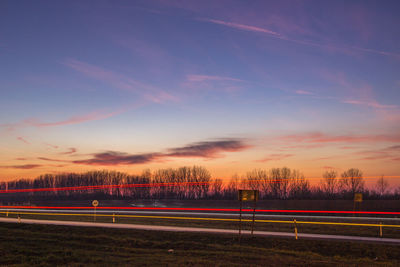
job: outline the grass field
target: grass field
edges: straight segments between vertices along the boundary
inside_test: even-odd
[[[92,265],[185,266],[287,266],[400,266],[400,246],[360,243],[328,241],[300,240],[258,237],[243,237],[240,246],[236,235],[220,235],[129,230],[75,227],[0,223],[0,265],[13,265],[17,266],[40,265],[44,266],[65,265],[73,266]],[[168,251],[173,248],[173,252]]]

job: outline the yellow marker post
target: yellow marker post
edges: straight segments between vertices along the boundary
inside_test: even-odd
[[[8,209],[6,212],[6,217],[8,217]]]
[[[380,222],[380,237],[383,237],[383,231],[382,226],[382,222]]]
[[[297,228],[296,219],[294,219],[295,233],[295,238],[297,241],[298,237],[298,232]]]
[[[113,220],[112,220],[114,224],[115,222],[115,213],[113,213]]]
[[[98,206],[99,202],[97,200],[93,200],[92,203],[93,208],[94,206],[94,222],[96,222],[96,207]]]

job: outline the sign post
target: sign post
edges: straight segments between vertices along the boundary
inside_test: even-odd
[[[353,209],[354,213],[356,210],[356,206],[358,202],[359,204],[359,209],[360,209],[362,201],[363,201],[363,197],[362,193],[355,193],[354,196],[354,204]],[[355,213],[352,215],[355,216]]]
[[[239,243],[240,241],[241,237],[241,233],[242,209],[242,202],[246,202],[253,201],[254,203],[253,210],[252,225],[251,229],[251,233],[253,236],[255,218],[256,202],[258,201],[259,197],[259,191],[257,190],[239,190],[238,193],[238,198],[240,202],[240,206],[239,225]]]
[[[97,200],[93,200],[92,203],[93,208],[94,206],[94,222],[96,222],[96,207],[98,206],[99,202]]]

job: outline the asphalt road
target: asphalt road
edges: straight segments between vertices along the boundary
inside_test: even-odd
[[[122,229],[133,229],[142,230],[163,231],[186,232],[202,233],[225,234],[238,234],[238,230],[206,228],[184,227],[167,226],[147,225],[111,223],[78,222],[70,221],[41,220],[21,219],[21,223],[34,224],[60,225],[64,226],[87,227],[117,228]],[[393,244],[400,245],[400,239],[367,237],[350,236],[336,235],[326,235],[316,234],[298,233],[298,239],[313,239],[328,240],[345,241],[368,242]],[[254,235],[261,236],[295,238],[294,233],[280,232],[254,231]],[[18,223],[18,220],[14,218],[0,218],[0,222],[14,223]],[[252,234],[247,230],[243,230],[241,234],[248,235]]]
[[[255,218],[288,218],[292,219],[294,218],[298,219],[302,218],[323,219],[332,219],[355,220],[362,220],[385,221],[400,221],[400,218],[388,217],[377,217],[355,216],[337,216],[321,215],[323,216],[315,215],[304,215],[294,214],[290,215],[274,214],[261,214],[257,213]],[[163,215],[204,215],[218,217],[232,217],[236,218],[240,215],[238,213],[206,212],[202,212],[166,211],[146,211],[124,210],[96,210],[97,214],[105,214],[109,213],[122,214],[143,214],[156,215],[154,214]],[[41,212],[64,213],[94,213],[94,209],[88,210],[83,210],[51,209],[36,209],[0,209],[0,211],[9,211],[32,212]],[[252,213],[243,213],[241,217],[252,217]]]

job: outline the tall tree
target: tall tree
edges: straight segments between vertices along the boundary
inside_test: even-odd
[[[355,168],[351,168],[341,174],[340,184],[341,190],[342,188],[343,193],[349,193],[353,195],[356,193],[359,193],[364,191],[365,182],[364,181],[362,172],[359,169]]]
[[[324,194],[325,193],[329,198],[333,198],[336,193],[337,193],[339,184],[337,178],[337,172],[333,170],[329,170],[331,171],[326,171],[323,175],[323,179],[321,182],[321,188]]]

